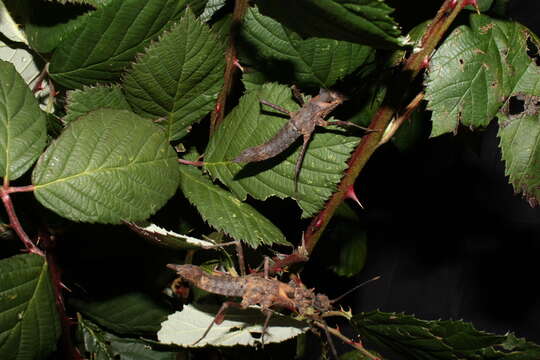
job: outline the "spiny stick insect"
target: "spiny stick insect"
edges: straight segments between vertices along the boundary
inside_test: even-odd
[[[212,322],[195,344],[205,338],[214,324],[220,325],[224,320],[225,312],[229,307],[236,306],[244,309],[254,305],[259,305],[266,316],[261,337],[261,341],[264,347],[264,337],[274,308],[282,308],[287,309],[302,318],[322,323],[334,355],[337,360],[337,354],[329,336],[327,326],[323,319],[325,316],[344,315],[343,311],[333,311],[332,304],[338,301],[367,282],[360,284],[334,300],[330,300],[326,295],[315,293],[313,289],[308,289],[301,282],[293,280],[287,283],[268,277],[268,267],[266,261],[264,277],[258,273],[235,277],[225,273],[209,274],[198,266],[188,264],[182,265],[169,264],[166,266],[177,272],[180,277],[195,286],[211,293],[232,297],[238,297],[242,298],[241,302],[227,301],[223,303]],[[376,280],[378,277],[367,281]]]
[[[292,112],[278,105],[273,104],[265,100],[260,100],[261,103],[270,107],[289,116],[290,119],[270,140],[263,144],[243,150],[233,161],[237,163],[245,163],[261,161],[274,157],[284,151],[300,137],[303,136],[303,143],[301,151],[296,163],[294,176],[295,192],[298,190],[298,178],[307,147],[316,126],[321,126],[325,127],[329,125],[354,126],[367,131],[373,131],[368,129],[347,121],[326,121],[325,118],[338,106],[343,103],[346,99],[343,95],[335,91],[324,89],[320,89],[319,94],[305,103],[302,96],[297,88],[292,86],[293,94],[302,107],[297,112]]]

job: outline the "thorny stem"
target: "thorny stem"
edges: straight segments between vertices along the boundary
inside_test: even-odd
[[[405,62],[396,86],[391,88],[379,110],[375,113],[369,126],[373,130],[385,130],[405,99],[409,85],[412,81],[424,67],[424,63],[430,56],[448,28],[459,13],[469,0],[445,0],[435,17],[426,30],[420,42],[414,49],[412,53]],[[385,131],[374,131],[363,136],[358,146],[348,162],[349,166],[336,192],[332,196],[323,209],[310,223],[304,235],[307,251],[311,254],[324,230],[338,207],[344,199],[347,191],[354,183],[359,174],[380,143]]]
[[[236,39],[241,24],[248,7],[248,0],[236,0],[232,20],[229,36],[229,44],[225,54],[226,64],[224,75],[224,85],[218,97],[215,108],[211,115],[210,134],[212,135],[223,120],[225,111],[226,101],[231,91],[234,80],[234,76],[237,68],[237,60]]]
[[[323,322],[318,321],[314,321],[315,325],[325,331],[327,331],[347,344],[353,347],[359,351],[364,355],[370,359],[375,360],[381,360],[380,358],[372,354],[367,350],[363,347],[361,343],[355,342],[344,335],[340,331],[329,326],[325,326]]]
[[[9,194],[16,191],[12,190],[18,188],[9,188],[8,182],[4,182],[4,187],[0,188],[0,197],[1,197],[9,219],[11,228],[12,228],[24,244],[27,250],[31,253],[33,253],[41,256],[45,256],[44,252],[35,245],[31,240],[24,230],[15,212],[15,210]],[[22,187],[18,189],[26,188],[27,187]]]

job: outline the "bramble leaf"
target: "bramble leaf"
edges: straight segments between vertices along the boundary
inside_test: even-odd
[[[59,138],[52,143],[39,160],[33,174],[36,198],[45,206],[66,218],[77,221],[108,223],[143,220],[157,211],[175,192],[178,185],[178,168],[176,153],[169,144],[163,130],[149,120],[125,110],[101,109],[83,116],[69,125]]]
[[[267,219],[251,206],[238,200],[234,195],[214,184],[206,177],[202,175],[201,171],[191,166],[181,166],[181,177],[180,186],[184,195],[197,209],[205,221],[215,228],[226,233],[235,239],[244,241],[249,245],[254,248],[262,244],[269,245],[275,243],[285,245],[289,244],[280,230]]]
[[[127,102],[119,86],[99,86],[95,87],[86,87],[81,90],[76,90],[68,92],[67,97],[66,114],[62,121],[67,124],[81,116],[98,109],[105,108],[123,110],[132,110],[130,106]]]
[[[117,80],[124,69],[134,58],[136,53],[141,51],[165,29],[169,26],[170,22],[179,19],[188,2],[198,8],[193,10],[201,10],[204,5],[200,0],[185,1],[169,0],[127,0],[123,1],[112,1],[85,16],[81,24],[63,40],[53,53],[49,68],[50,76],[64,86],[70,88],[80,88],[84,85],[91,85],[99,82],[103,83]]]
[[[192,305],[186,305],[183,309],[170,315],[166,321],[162,323],[162,327],[157,335],[160,342],[166,344],[172,344],[184,347],[225,346],[246,345],[253,346],[260,342],[260,336],[255,337],[254,334],[260,335],[266,317],[257,309],[229,309],[224,321],[218,325],[214,325],[207,335],[196,344],[194,344],[202,335],[217,313],[218,307],[197,308]],[[275,313],[270,319],[265,335],[265,343],[276,343],[285,341],[307,331],[310,327],[305,323]]]
[[[270,74],[287,83],[292,83],[302,88],[308,88],[331,87],[338,80],[351,73],[360,66],[372,61],[375,53],[374,49],[364,46],[349,42],[330,39],[314,38],[304,40],[298,35],[271,18],[263,15],[256,8],[252,8],[247,11],[242,28],[241,34],[243,39],[241,46],[245,48],[244,53],[256,51],[257,57],[252,59],[247,56],[241,57],[242,62],[247,62],[249,66],[264,70],[264,74]],[[250,76],[250,71],[243,76]]]
[[[34,96],[13,65],[0,59],[0,177],[5,177],[10,180],[16,179],[22,175],[30,168],[41,153],[46,144],[46,119],[44,114],[40,109]]]
[[[30,7],[31,13],[29,18],[24,27],[30,47],[34,50],[41,53],[51,53],[68,37],[86,24],[88,16],[95,10],[91,7],[83,4],[78,4],[66,6],[58,3],[41,1],[33,1]]]
[[[390,350],[400,354],[404,359],[447,360],[471,359],[508,360],[512,359],[529,360],[539,359],[540,355],[540,347],[523,339],[519,339],[510,333],[503,336],[496,335],[476,330],[471,324],[462,321],[440,320],[431,321],[421,320],[409,315],[375,311],[368,313],[362,313],[353,317],[353,325],[358,332],[373,345],[380,349]]]
[[[436,52],[431,60],[426,85],[426,97],[429,101],[427,109],[433,111],[432,119],[433,125],[431,136],[436,136],[449,132],[455,132],[460,123],[466,126],[477,127],[487,126],[507,99],[520,90],[524,82],[529,81],[530,67],[536,68],[534,61],[527,55],[527,42],[534,40],[532,34],[523,26],[517,23],[492,19],[483,15],[471,15],[470,26],[461,26],[454,31]]]
[[[273,18],[302,35],[329,38],[359,43],[379,49],[394,49],[403,45],[403,40],[400,36],[400,32],[397,25],[390,16],[393,9],[380,0],[297,0],[293,1],[279,0],[262,0],[257,2],[262,13]]]
[[[73,299],[69,303],[73,306],[87,318],[105,328],[118,334],[135,335],[142,335],[156,333],[159,329],[161,323],[171,311],[168,306],[163,304],[143,293],[127,293],[100,301],[93,301],[78,299]]]
[[[105,331],[100,328],[95,324],[79,315],[77,320],[82,337],[84,351],[90,354],[90,359],[101,360],[175,360],[177,357],[177,352],[159,351],[153,349],[144,341],[139,339],[120,337]]]
[[[128,102],[133,106],[134,110],[144,116],[154,118],[164,118],[163,124],[171,141],[179,139],[187,134],[192,124],[200,120],[213,109],[218,94],[223,84],[223,74],[225,63],[223,42],[219,41],[209,28],[194,17],[192,13],[188,10],[176,26],[169,32],[162,36],[160,41],[150,46],[124,78],[123,84]]]
[[[499,123],[499,129],[500,145],[502,153],[502,158],[505,163],[505,173],[516,192],[522,193],[531,206],[537,206],[540,202],[540,116],[537,105],[533,105],[535,113],[531,114],[524,113],[517,116],[513,116],[502,113],[498,113]],[[538,97],[533,101],[539,101]]]
[[[207,240],[203,240],[170,231],[151,223],[145,223],[144,225],[140,223],[127,223],[130,229],[144,238],[150,240],[155,244],[174,249],[186,250],[187,249],[202,249],[214,247],[216,243]]]
[[[53,286],[49,275],[48,266],[43,257],[31,254],[13,256],[7,259],[0,260],[0,358],[7,359],[31,360],[45,358],[55,350],[57,341],[61,333],[60,323],[56,307]]]
[[[300,172],[298,184],[298,194],[294,190],[294,181],[295,165],[299,154],[301,141],[296,142],[276,157],[257,163],[240,164],[230,162],[244,149],[264,143],[275,135],[288,119],[260,105],[261,98],[295,112],[299,107],[292,98],[291,91],[288,87],[272,83],[250,92],[241,98],[238,106],[232,110],[210,140],[205,156],[206,168],[213,177],[217,178],[230,188],[239,199],[244,200],[248,194],[257,199],[264,200],[271,196],[276,196],[281,198],[290,197],[296,199],[303,210],[303,217],[311,216],[321,209],[334,190],[347,166],[346,161],[360,138],[351,135],[348,131],[337,128],[317,129],[310,143]]]

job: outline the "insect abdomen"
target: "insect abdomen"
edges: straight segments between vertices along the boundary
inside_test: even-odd
[[[289,121],[280,130],[277,134],[264,144],[246,149],[239,154],[233,161],[239,163],[246,163],[266,160],[279,154],[288,148],[301,134]]]

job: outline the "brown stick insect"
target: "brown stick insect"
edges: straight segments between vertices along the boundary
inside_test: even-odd
[[[326,295],[315,293],[313,289],[309,289],[298,280],[292,280],[287,283],[268,277],[268,267],[265,266],[265,275],[258,273],[235,277],[226,273],[212,274],[207,273],[200,267],[188,264],[182,265],[169,264],[166,266],[177,272],[180,277],[195,286],[211,293],[232,297],[238,297],[242,299],[240,304],[230,300],[223,303],[215,317],[201,337],[194,344],[205,338],[214,324],[220,325],[224,320],[225,312],[229,307],[234,306],[245,309],[254,305],[259,305],[266,316],[262,334],[261,341],[264,347],[264,337],[273,309],[278,308],[287,309],[302,318],[314,321],[325,330],[330,343],[332,345],[326,324],[322,318],[329,316],[345,315],[344,311],[333,311],[332,304],[364,284],[360,284],[334,300],[330,300]],[[331,345],[333,353],[337,357],[334,347]],[[378,277],[367,281],[376,280]]]
[[[269,102],[265,100],[260,100],[261,103],[289,116],[290,119],[270,140],[263,144],[243,150],[233,161],[237,163],[245,163],[262,161],[273,157],[284,151],[300,137],[303,136],[303,143],[302,148],[296,163],[294,176],[295,192],[297,191],[299,174],[308,144],[316,127],[321,126],[325,127],[329,125],[354,126],[367,131],[373,131],[350,122],[346,121],[326,121],[325,119],[334,109],[345,101],[346,97],[335,91],[325,89],[321,89],[318,95],[312,98],[305,104],[302,96],[297,88],[292,86],[293,94],[302,107],[297,112],[292,112],[278,105]]]

